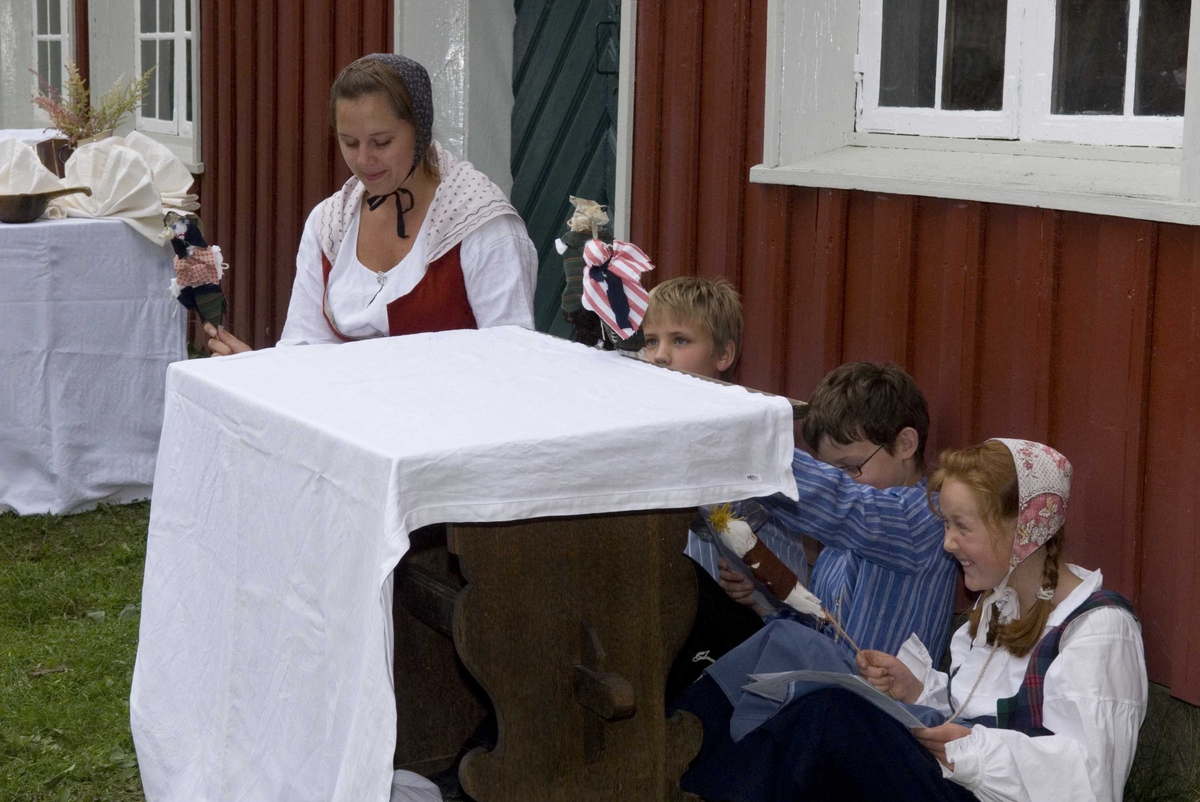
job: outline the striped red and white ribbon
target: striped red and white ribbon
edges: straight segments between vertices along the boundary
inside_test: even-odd
[[[632,243],[617,240],[610,245],[597,239],[591,239],[584,247],[584,259],[587,266],[584,273],[582,304],[585,309],[595,312],[610,329],[626,340],[638,331],[644,318],[648,304],[648,293],[641,283],[641,274],[655,269],[647,255]],[[591,278],[591,268],[604,266],[606,261],[609,272],[621,280],[629,308],[629,327],[619,326],[609,300],[607,288],[604,283]]]

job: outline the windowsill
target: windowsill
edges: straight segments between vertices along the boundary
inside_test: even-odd
[[[1037,207],[1185,224],[1200,224],[1200,203],[1179,198],[1181,172],[1179,150],[1114,148],[1111,158],[1097,158],[1095,150],[1069,146],[1022,146],[1017,143],[975,141],[968,145],[924,148],[852,144],[780,167],[754,166],[749,179],[755,182],[937,197]],[[878,137],[859,137],[859,143]]]

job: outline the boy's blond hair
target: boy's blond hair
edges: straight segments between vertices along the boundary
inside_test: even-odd
[[[728,368],[721,372],[720,378],[727,381],[733,376],[740,359],[744,320],[739,293],[724,279],[710,280],[705,278],[688,276],[669,279],[651,289],[645,320],[649,321],[661,314],[681,323],[699,325],[709,334],[714,354],[729,341],[734,345],[734,359]]]

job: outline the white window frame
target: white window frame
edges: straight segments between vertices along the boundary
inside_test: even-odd
[[[1056,0],[1022,0],[1027,6],[1022,40],[1029,43],[1021,59],[1030,65],[1027,74],[1044,76],[1043,80],[1033,82],[1023,91],[1024,101],[1023,115],[1029,130],[1021,139],[1048,141],[1062,141],[1093,145],[1125,145],[1180,148],[1183,143],[1183,117],[1134,116],[1139,27],[1141,14],[1141,0],[1129,0],[1130,18],[1123,115],[1056,115],[1051,113],[1051,105]]]
[[[62,49],[61,74],[64,86],[59,88],[60,92],[64,89],[67,77],[66,63],[73,59],[72,41],[74,7],[71,0],[45,0],[48,11],[51,4],[58,3],[60,10],[61,34],[39,34],[37,28],[38,22],[37,18],[38,6],[42,0],[31,0],[32,14],[31,29],[33,46],[32,57],[32,68],[36,73],[39,69],[38,52],[40,42],[61,42]],[[44,111],[35,106],[37,119],[45,121],[49,120]],[[41,91],[38,79],[33,77],[33,93],[35,97]]]
[[[171,120],[143,117],[140,103],[135,112],[135,127],[141,131],[189,139],[193,138],[198,116],[199,94],[193,93],[193,120],[185,120],[188,80],[187,42],[191,41],[193,86],[197,85],[199,37],[195,33],[199,26],[198,7],[192,7],[192,31],[184,29],[188,6],[192,4],[192,0],[173,0],[175,25],[173,32],[142,33],[141,2],[135,2],[135,57],[138,77],[148,69],[142,63],[142,43],[146,41],[174,41],[173,90],[174,107]]]
[[[864,132],[942,136],[1016,139],[1018,130],[1020,43],[1016,36],[1006,35],[1003,111],[975,111],[943,110],[941,89],[943,77],[946,9],[948,0],[939,0],[934,108],[885,107],[879,105],[881,44],[882,40],[882,8],[885,0],[862,0],[858,59],[855,72],[858,83],[858,112],[857,131]],[[1020,30],[1022,17],[1021,0],[1009,0],[1007,18],[1008,31]]]
[[[1100,133],[1092,136],[1093,145],[1047,141],[1001,141],[990,139],[856,131],[860,78],[867,68],[858,57],[860,38],[860,3],[869,0],[768,0],[763,162],[749,171],[752,182],[848,189],[993,202],[1200,225],[1200,90],[1187,93],[1180,147],[1114,146]],[[1191,87],[1200,87],[1200,0],[1192,0],[1187,79]],[[1049,109],[1048,96],[1040,101],[1018,90],[1022,104],[1040,102]],[[1088,114],[1081,124],[1093,123],[1097,116]],[[1027,16],[1024,24],[1045,24]]]
[[[861,133],[892,133],[949,137],[1006,139],[1096,145],[1180,147],[1183,141],[1183,118],[1178,116],[1134,116],[1138,34],[1142,0],[1129,0],[1129,15],[1124,107],[1122,115],[1052,115],[1051,98],[1054,63],[1057,0],[1008,0],[1002,111],[954,111],[941,109],[947,0],[939,0],[934,108],[884,107],[879,104],[883,0],[862,0],[857,77],[859,82],[857,131]]]

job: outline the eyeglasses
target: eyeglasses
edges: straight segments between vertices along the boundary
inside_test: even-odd
[[[848,465],[840,466],[843,471],[849,476],[854,479],[858,478],[862,475],[862,471],[865,466],[877,453],[885,447],[881,445],[861,463],[856,465]]]

